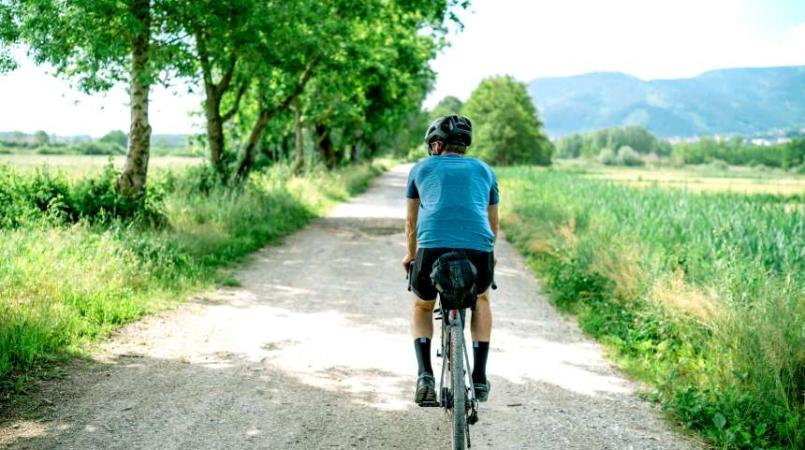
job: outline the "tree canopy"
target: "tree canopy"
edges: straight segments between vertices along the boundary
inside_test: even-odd
[[[463,107],[461,100],[454,96],[446,96],[430,112],[430,116],[431,120],[435,119],[442,116],[460,114]]]
[[[488,162],[505,165],[527,163],[543,165],[550,165],[553,146],[542,130],[542,124],[524,84],[509,76],[499,76],[484,79],[472,93],[462,109],[462,113],[473,121],[473,144],[470,148],[470,153]]]
[[[445,44],[446,23],[457,20],[453,10],[469,6],[466,0],[299,0],[291,2],[267,0],[0,0],[0,53],[0,68],[12,68],[8,43],[23,43],[36,63],[48,63],[86,92],[103,91],[118,83],[127,83],[131,96],[132,119],[126,168],[119,184],[121,192],[133,195],[144,193],[149,151],[148,95],[153,84],[181,76],[204,88],[205,141],[211,165],[223,180],[243,180],[256,162],[269,156],[272,161],[295,158],[301,164],[301,145],[310,143],[322,162],[329,167],[372,155],[384,147],[400,144],[400,127],[413,123],[412,118],[421,116],[420,105],[435,76],[428,63]]]

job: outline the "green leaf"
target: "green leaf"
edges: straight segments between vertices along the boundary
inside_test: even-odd
[[[720,430],[724,428],[726,424],[726,418],[720,413],[716,413],[713,417],[713,422],[716,427]]]

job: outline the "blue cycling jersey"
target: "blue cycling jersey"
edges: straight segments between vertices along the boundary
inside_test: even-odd
[[[489,224],[487,207],[499,203],[499,194],[496,176],[487,164],[475,158],[454,154],[447,154],[439,156],[432,156],[416,164],[409,174],[406,196],[410,199],[420,199],[420,206],[417,224],[417,242],[419,248],[463,248],[489,252],[493,251],[494,235]]]

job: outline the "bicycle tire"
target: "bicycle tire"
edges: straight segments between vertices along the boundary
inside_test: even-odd
[[[463,330],[457,322],[450,325],[450,353],[452,400],[452,442],[454,450],[464,450],[466,446],[467,419],[466,414],[466,398],[467,392],[465,383],[464,366],[464,354],[463,350],[464,340]]]

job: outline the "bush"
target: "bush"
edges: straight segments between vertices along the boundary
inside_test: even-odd
[[[46,145],[36,148],[36,153],[43,155],[57,155],[68,154],[69,150],[67,147]]]
[[[619,165],[630,166],[638,166],[643,165],[643,161],[641,160],[640,155],[629,146],[621,146],[618,151],[616,160]]]
[[[600,151],[597,158],[600,163],[607,165],[613,165],[617,164],[617,159],[615,153],[611,148],[605,148]]]
[[[77,148],[77,153],[85,155],[123,155],[126,153],[125,149],[116,143],[108,142],[86,142],[78,145]]]
[[[729,170],[729,166],[725,161],[718,159],[713,159],[710,163],[709,165],[711,169],[719,171],[725,171]]]
[[[118,219],[142,219],[152,223],[162,223],[159,205],[165,191],[157,184],[152,184],[144,198],[129,198],[118,195],[116,188],[116,181],[120,174],[110,163],[99,175],[84,178],[77,182],[70,182],[60,173],[53,173],[47,170],[39,170],[32,175],[18,174],[9,167],[0,165],[0,228],[15,228],[34,222],[60,223],[64,224],[77,222],[83,220],[93,223],[104,223]]]

